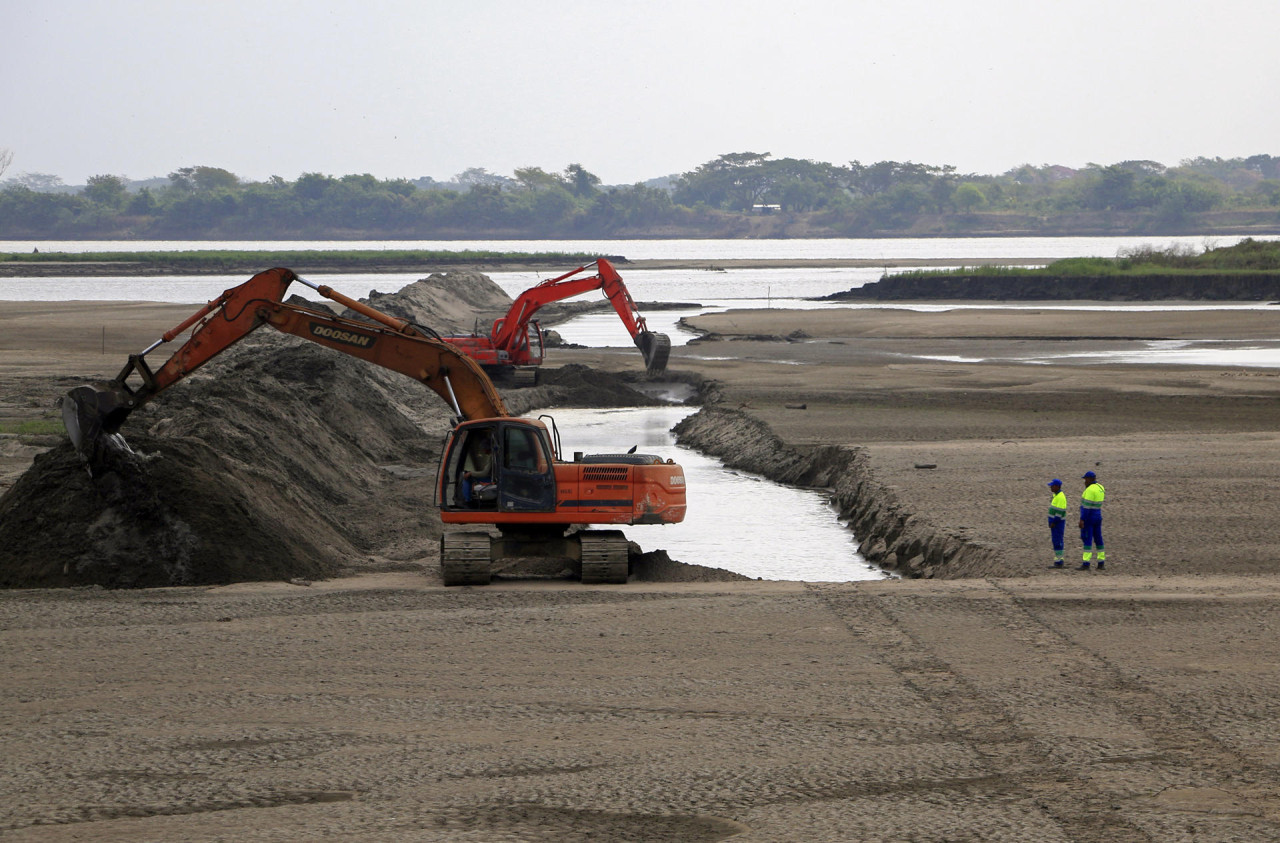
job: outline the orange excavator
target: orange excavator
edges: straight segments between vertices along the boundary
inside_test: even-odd
[[[584,529],[588,525],[668,524],[683,521],[686,505],[683,469],[672,461],[645,454],[574,455],[573,461],[562,460],[559,435],[550,416],[531,419],[510,416],[493,384],[478,363],[451,344],[434,337],[428,329],[391,316],[324,286],[312,284],[286,268],[266,270],[218,297],[128,361],[115,380],[72,388],[62,400],[62,417],[72,442],[93,473],[107,463],[108,452],[128,448],[118,432],[128,415],[263,324],[409,376],[436,392],[457,416],[445,441],[436,486],[436,504],[446,525],[470,525],[478,530],[446,531],[441,540],[441,564],[445,585],[487,585],[496,564],[512,558],[553,556],[570,560],[584,583],[625,583],[628,576],[628,541],[618,529]],[[364,322],[284,301],[285,290],[296,281],[374,321]],[[191,329],[190,337],[158,368],[151,368],[146,356]]]
[[[620,317],[646,362],[647,373],[652,376],[665,372],[671,345],[668,335],[650,331],[618,272],[607,259],[601,258],[592,263],[579,267],[555,278],[545,280],[520,294],[504,316],[494,321],[490,333],[486,335],[477,331],[471,334],[440,337],[461,349],[489,372],[499,376],[511,373],[515,386],[529,386],[537,383],[537,368],[545,356],[545,336],[539,323],[533,318],[537,311],[548,304],[594,290],[601,290]],[[593,266],[597,267],[595,274],[583,276]]]

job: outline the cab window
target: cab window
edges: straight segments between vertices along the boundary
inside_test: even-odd
[[[505,439],[503,451],[504,467],[516,471],[542,474],[548,470],[549,463],[541,442],[535,431],[526,427],[508,427],[505,431]]]

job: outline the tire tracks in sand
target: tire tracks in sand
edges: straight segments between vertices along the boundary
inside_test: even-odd
[[[1280,839],[1280,805],[1262,793],[1274,793],[1280,774],[1231,748],[1200,723],[1190,709],[1080,641],[1009,583],[991,579],[951,583],[946,595],[921,591],[892,593],[841,585],[808,585],[852,634],[864,642],[910,691],[934,711],[951,739],[968,746],[991,776],[986,785],[1006,800],[1041,814],[1069,840],[1144,841],[1203,835],[1208,839],[1241,835],[1248,839]]]

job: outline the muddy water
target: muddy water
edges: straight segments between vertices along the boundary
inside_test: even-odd
[[[548,412],[555,419],[567,457],[577,450],[587,453],[620,453],[632,448],[675,460],[684,467],[688,491],[688,514],[683,524],[627,527],[626,534],[646,551],[664,549],[675,560],[725,569],[766,580],[845,581],[886,578],[887,574],[868,564],[858,553],[856,540],[820,491],[784,487],[761,477],[725,468],[719,461],[676,445],[670,429],[694,409],[679,406],[611,410],[561,409]]]

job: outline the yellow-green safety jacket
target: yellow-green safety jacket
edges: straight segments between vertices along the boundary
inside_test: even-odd
[[[1100,483],[1094,482],[1085,488],[1081,496],[1080,513],[1080,519],[1091,520],[1100,519],[1105,495],[1105,489]]]
[[[1065,520],[1066,512],[1066,497],[1064,493],[1060,491],[1053,495],[1048,511],[1048,518],[1052,520],[1056,519],[1061,520]]]

